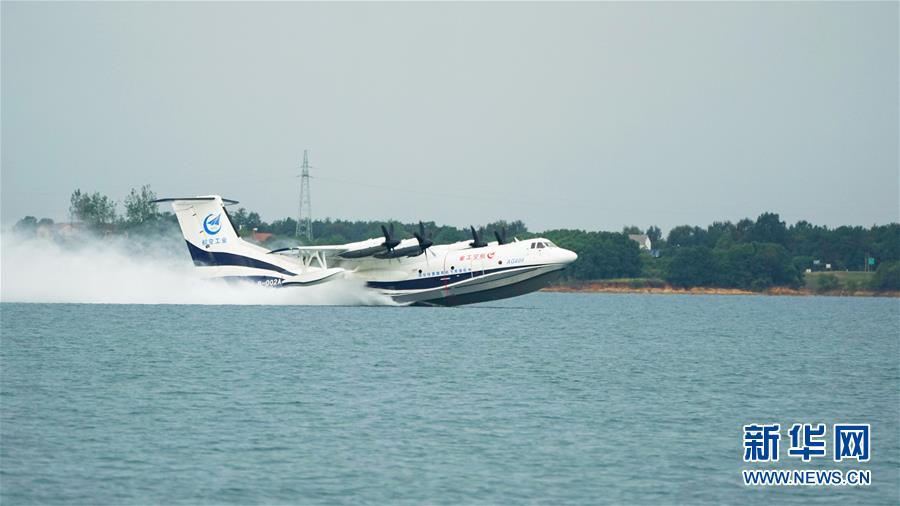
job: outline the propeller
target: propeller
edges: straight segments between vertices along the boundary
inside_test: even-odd
[[[426,236],[425,229],[423,224],[420,220],[419,225],[419,231],[413,234],[418,242],[419,251],[411,256],[416,256],[420,254],[425,253],[427,249],[433,245],[433,241],[431,240],[431,236]]]
[[[383,225],[381,227],[385,240],[381,245],[388,251],[393,250],[401,241],[396,239],[393,237],[394,231],[394,224],[390,222],[390,230]]]
[[[498,245],[502,245],[507,243],[507,232],[506,227],[503,227],[499,233],[495,230],[494,233],[496,240],[497,238]]]
[[[479,248],[486,247],[487,243],[483,241],[478,233],[474,227],[470,226],[473,238],[473,242],[469,244],[472,248]]]

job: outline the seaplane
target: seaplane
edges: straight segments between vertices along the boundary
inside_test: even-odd
[[[214,195],[193,197],[157,199],[154,203],[169,203],[175,213],[193,262],[203,278],[247,282],[279,288],[299,288],[346,279],[359,279],[368,288],[389,296],[398,303],[408,305],[452,306],[483,302],[517,296],[541,289],[556,280],[564,268],[578,258],[574,252],[558,247],[546,238],[507,241],[505,230],[494,232],[496,241],[486,242],[475,228],[471,226],[472,240],[440,245],[434,244],[421,222],[411,239],[397,239],[393,225],[382,227],[383,237],[339,245],[296,246],[271,250],[241,239],[225,207],[239,202]]]

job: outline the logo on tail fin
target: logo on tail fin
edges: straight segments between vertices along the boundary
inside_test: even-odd
[[[203,227],[205,231],[210,235],[214,235],[218,233],[221,229],[221,222],[220,224],[221,213],[213,217],[213,214],[209,214],[203,221]]]

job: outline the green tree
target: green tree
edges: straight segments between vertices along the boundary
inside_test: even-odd
[[[502,233],[502,229],[506,229],[507,238],[510,242],[516,237],[523,236],[528,233],[527,227],[525,225],[521,220],[508,221],[504,220],[500,220],[486,224],[482,227],[476,227],[482,229],[485,233],[484,239],[488,241],[494,240],[494,232]],[[434,226],[433,222],[430,226]]]
[[[803,273],[808,268],[812,268],[813,264],[812,263],[814,259],[810,256],[795,256],[792,260],[795,270],[799,273]]]
[[[744,218],[736,223],[734,229],[734,242],[748,242],[752,240],[751,234],[755,225],[754,221],[748,218]]]
[[[437,227],[433,232],[433,241],[437,244],[444,244],[462,241],[468,239],[470,235],[455,227],[441,226],[443,227]],[[508,238],[516,237],[515,235],[508,233]]]
[[[892,223],[887,225],[873,226],[868,232],[867,248],[869,253],[881,262],[895,261],[900,260],[900,223]]]
[[[156,193],[151,190],[149,185],[143,185],[139,191],[132,188],[128,196],[125,197],[124,202],[126,224],[132,226],[157,220],[160,216],[156,204],[151,202],[157,198]]]
[[[772,243],[784,245],[787,243],[788,231],[784,222],[781,222],[779,214],[766,212],[759,216],[750,231],[750,241],[762,243]]]
[[[656,226],[650,226],[645,233],[651,241],[652,248],[656,250],[662,249],[665,245],[662,237],[662,233],[660,228]]]
[[[76,189],[71,196],[70,201],[70,214],[73,218],[81,221],[95,228],[97,228],[114,223],[116,219],[116,206],[115,202],[106,196],[96,192],[92,194],[82,193],[80,189]]]
[[[269,226],[267,231],[271,232],[274,234],[282,236],[293,236],[296,231],[296,220],[288,217],[284,219],[274,220]]]
[[[699,227],[695,227],[683,225],[672,228],[668,236],[667,241],[668,247],[680,247],[707,246],[706,238],[707,234],[706,230]]]
[[[21,219],[14,225],[13,230],[18,233],[24,235],[34,235],[38,226],[38,220],[33,216],[26,216]]]
[[[709,247],[718,249],[724,246],[729,246],[733,244],[736,233],[736,228],[730,221],[720,222],[717,221],[707,227],[705,244]]]
[[[715,285],[758,291],[774,286],[799,286],[801,278],[793,264],[793,259],[783,246],[771,243],[744,243],[737,244],[726,250],[719,250],[715,253],[718,266],[718,275],[715,280]]]
[[[711,249],[704,246],[688,246],[677,249],[669,262],[665,278],[667,282],[679,287],[688,287],[712,285],[716,281],[717,271],[717,266]]]
[[[877,269],[871,281],[870,286],[873,290],[896,291],[900,291],[900,261],[883,262]]]
[[[653,278],[663,280],[666,276],[669,262],[671,257],[662,256],[658,257],[651,256],[650,252],[642,251],[640,255],[642,265],[640,275],[643,278]]]
[[[540,235],[552,241],[559,246],[574,251],[579,257],[565,272],[565,276],[570,279],[583,280],[592,280],[639,276],[642,266],[639,246],[625,234],[605,232],[589,232],[578,230],[554,230],[545,232]]]
[[[255,212],[249,212],[243,225],[248,231],[252,231],[259,228],[264,225],[261,219],[259,214]]]
[[[232,213],[228,213],[230,219],[236,229],[236,233],[240,235],[242,230],[246,227],[248,213],[244,207],[241,207]]]

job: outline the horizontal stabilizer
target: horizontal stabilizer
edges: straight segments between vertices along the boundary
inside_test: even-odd
[[[207,197],[195,197],[173,198],[164,198],[151,201],[151,202],[156,204],[160,203],[173,202],[183,201],[187,202],[194,201],[213,201],[217,198],[214,196],[209,196]],[[238,204],[238,201],[229,199],[221,198],[222,202],[227,205],[231,205]]]
[[[347,247],[340,245],[326,245],[322,246],[298,246],[281,248],[269,251],[268,254],[276,254],[289,251],[310,252],[342,251],[346,251]]]

